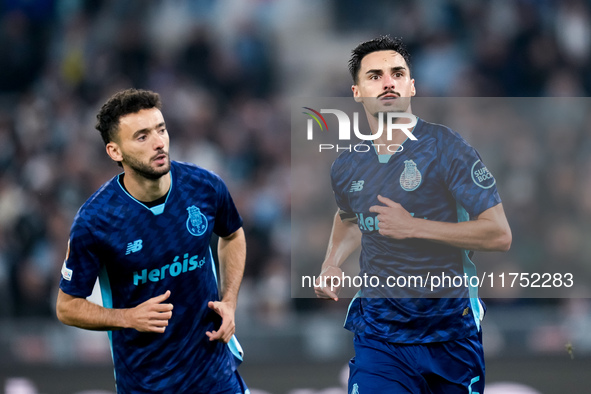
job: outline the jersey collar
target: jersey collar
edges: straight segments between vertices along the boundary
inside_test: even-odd
[[[167,194],[166,200],[161,204],[151,207],[146,206],[145,204],[138,200],[129,193],[121,183],[121,175],[125,173],[120,173],[117,177],[117,183],[121,191],[135,203],[150,211],[155,215],[159,215],[163,213],[167,202],[171,195],[173,190],[174,178],[174,172],[173,168],[174,168],[173,162],[171,162],[170,174],[171,182],[169,190]]]
[[[391,158],[395,155],[395,153],[387,154],[380,154],[377,150],[373,144],[373,141],[370,141],[371,144],[377,157],[380,164],[384,164],[388,163]],[[419,130],[419,129],[423,122],[422,119],[417,116],[417,122],[415,126],[413,131],[413,135],[417,136],[416,135]],[[405,144],[408,139],[408,136],[403,142],[401,145],[402,146]]]

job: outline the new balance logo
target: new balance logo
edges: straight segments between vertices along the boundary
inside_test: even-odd
[[[137,252],[141,250],[143,245],[142,244],[142,240],[140,239],[133,242],[128,243],[127,246],[126,255]]]
[[[364,180],[360,180],[358,181],[353,181],[350,188],[349,192],[357,192],[363,190]]]

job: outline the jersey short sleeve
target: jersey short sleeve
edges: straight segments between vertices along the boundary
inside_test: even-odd
[[[496,187],[496,180],[484,164],[478,152],[456,133],[452,131],[447,137],[439,139],[439,147],[441,154],[441,163],[440,168],[444,182],[456,201],[473,217],[502,202]]]
[[[62,291],[72,296],[85,298],[91,295],[95,283],[101,267],[100,259],[98,255],[99,252],[92,235],[88,228],[83,224],[79,215],[72,226],[68,246],[67,255],[62,268],[62,275],[59,286]]]
[[[345,216],[354,215],[354,212],[350,205],[348,197],[345,191],[348,180],[348,174],[344,165],[345,158],[342,154],[332,165],[330,174],[331,178],[331,183],[335,198],[336,203],[340,211],[341,217]]]
[[[214,233],[221,237],[227,236],[238,230],[242,225],[242,219],[239,214],[227,187],[221,178],[216,176],[216,182],[217,202],[218,202],[214,228]]]

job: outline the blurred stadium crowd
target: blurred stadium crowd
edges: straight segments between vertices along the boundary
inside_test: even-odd
[[[591,91],[591,76],[589,72],[591,44],[591,7],[587,0],[527,0],[467,1],[457,0],[442,2],[423,0],[409,2],[381,0],[373,1],[369,4],[355,0],[345,0],[332,2],[337,31],[345,33],[354,29],[379,33],[386,32],[403,37],[413,58],[414,74],[421,96],[508,96],[512,97],[559,96],[587,96]]]
[[[283,20],[290,18],[290,11],[302,6],[320,12],[323,22],[316,26],[328,40],[347,40],[345,57],[358,42],[386,33],[404,38],[413,56],[413,71],[420,96],[589,96],[591,92],[591,5],[584,0],[451,1],[447,2],[375,0],[371,2],[340,0],[309,2],[261,0],[138,1],[82,0],[9,0],[0,5],[0,285],[0,318],[53,316],[54,297],[71,223],[78,208],[100,185],[118,173],[119,168],[108,159],[93,121],[100,106],[115,91],[131,86],[159,91],[164,101],[163,111],[171,137],[171,159],[197,163],[220,174],[226,181],[243,216],[248,244],[246,276],[241,295],[246,310],[271,325],[307,304],[290,299],[290,161],[289,84],[298,84],[284,62],[289,57],[321,57],[323,52],[288,54],[301,38],[282,31]],[[553,129],[541,136],[533,129],[522,133],[517,129],[473,137],[493,146],[514,133],[515,144],[500,157],[480,152],[494,162],[497,178],[505,179],[504,204],[514,231],[514,250],[509,258],[528,262],[543,259],[588,270],[591,230],[591,128]],[[346,61],[331,67],[340,67],[339,80],[331,79],[330,70],[304,70],[325,81],[307,94],[329,97],[350,95]]]

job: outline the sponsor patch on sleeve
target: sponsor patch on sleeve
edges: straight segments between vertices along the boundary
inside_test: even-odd
[[[66,261],[64,261],[61,271],[62,276],[65,280],[70,281],[71,281],[72,276],[73,272],[72,270],[67,268],[66,265]]]
[[[484,189],[488,189],[492,187],[496,182],[490,171],[486,167],[481,161],[482,160],[477,160],[473,165],[471,170],[471,174],[473,182],[478,186]]]

